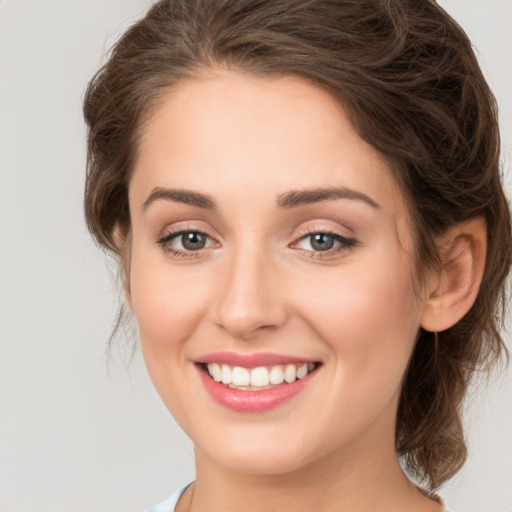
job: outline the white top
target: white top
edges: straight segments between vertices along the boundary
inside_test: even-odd
[[[183,493],[187,488],[190,484],[179,490],[172,495],[164,501],[158,505],[147,511],[149,512],[174,512],[176,504]]]

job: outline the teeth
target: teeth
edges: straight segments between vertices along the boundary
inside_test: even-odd
[[[269,380],[271,384],[276,385],[280,384],[284,382],[284,375],[282,366],[273,366],[272,368],[269,375]]]
[[[315,367],[314,363],[278,365],[270,367],[258,367],[251,369],[237,366],[233,367],[226,364],[209,363],[206,367],[209,374],[215,382],[220,382],[233,388],[239,387],[243,389],[254,388],[264,388],[269,386],[282,384],[284,382],[291,383],[308,375]]]
[[[270,378],[268,370],[264,367],[256,367],[251,372],[251,386],[258,386],[260,387],[265,386],[269,386]]]
[[[227,365],[222,365],[221,376],[221,380],[223,384],[230,384],[232,381],[232,372],[231,368]]]
[[[295,365],[291,364],[289,364],[285,367],[284,374],[284,380],[289,383],[295,382],[296,378],[296,369]]]
[[[221,374],[221,370],[218,364],[216,363],[210,363],[212,364],[208,364],[208,371],[212,377],[216,382],[220,382],[222,379]]]
[[[308,373],[308,366],[307,364],[303,364],[298,368],[296,373],[297,379],[300,379],[305,377]]]
[[[250,374],[248,369],[241,367],[234,367],[232,373],[232,383],[236,386],[246,386],[250,385]]]

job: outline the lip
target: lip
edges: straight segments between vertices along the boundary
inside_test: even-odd
[[[196,367],[202,382],[206,390],[214,400],[221,405],[234,411],[248,413],[263,412],[276,408],[285,402],[289,400],[304,390],[316,376],[319,368],[316,368],[306,376],[291,383],[284,383],[269,389],[256,390],[256,391],[232,389],[219,382],[214,381],[206,372],[202,364],[196,363]],[[307,361],[299,360],[298,363]],[[288,358],[287,362],[292,362]]]
[[[195,363],[211,363],[226,364],[232,366],[239,366],[250,369],[261,366],[269,366],[291,364],[315,363],[320,362],[317,360],[272,353],[252,353],[248,354],[226,351],[207,354],[197,359]]]

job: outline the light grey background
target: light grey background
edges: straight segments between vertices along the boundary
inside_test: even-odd
[[[124,365],[122,355],[115,355],[108,371],[104,349],[119,298],[104,257],[92,244],[83,224],[82,195],[85,155],[81,103],[85,84],[121,31],[148,7],[150,0],[0,0],[0,472],[0,511],[9,512],[140,511],[156,503],[193,478],[193,451],[190,443],[175,424],[152,389],[138,353],[129,370]],[[468,413],[470,458],[462,473],[441,492],[453,510],[460,512],[512,512],[512,382],[510,369],[487,387],[479,384]],[[466,29],[475,42],[485,71],[500,102],[505,160],[510,168],[512,151],[512,0],[443,0],[443,4]]]

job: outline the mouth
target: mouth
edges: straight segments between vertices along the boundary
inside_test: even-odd
[[[237,355],[230,353],[217,353],[203,358],[195,364],[204,387],[213,400],[219,404],[237,412],[263,412],[277,407],[300,393],[308,387],[320,370],[322,363],[305,359],[263,354],[243,355]]]
[[[318,368],[320,363],[309,362],[307,363],[296,363],[280,364],[269,366],[261,366],[250,368],[218,363],[200,363],[203,372],[214,381],[222,384],[231,389],[246,391],[261,391],[275,388],[277,386],[291,384],[298,380],[303,379]]]

